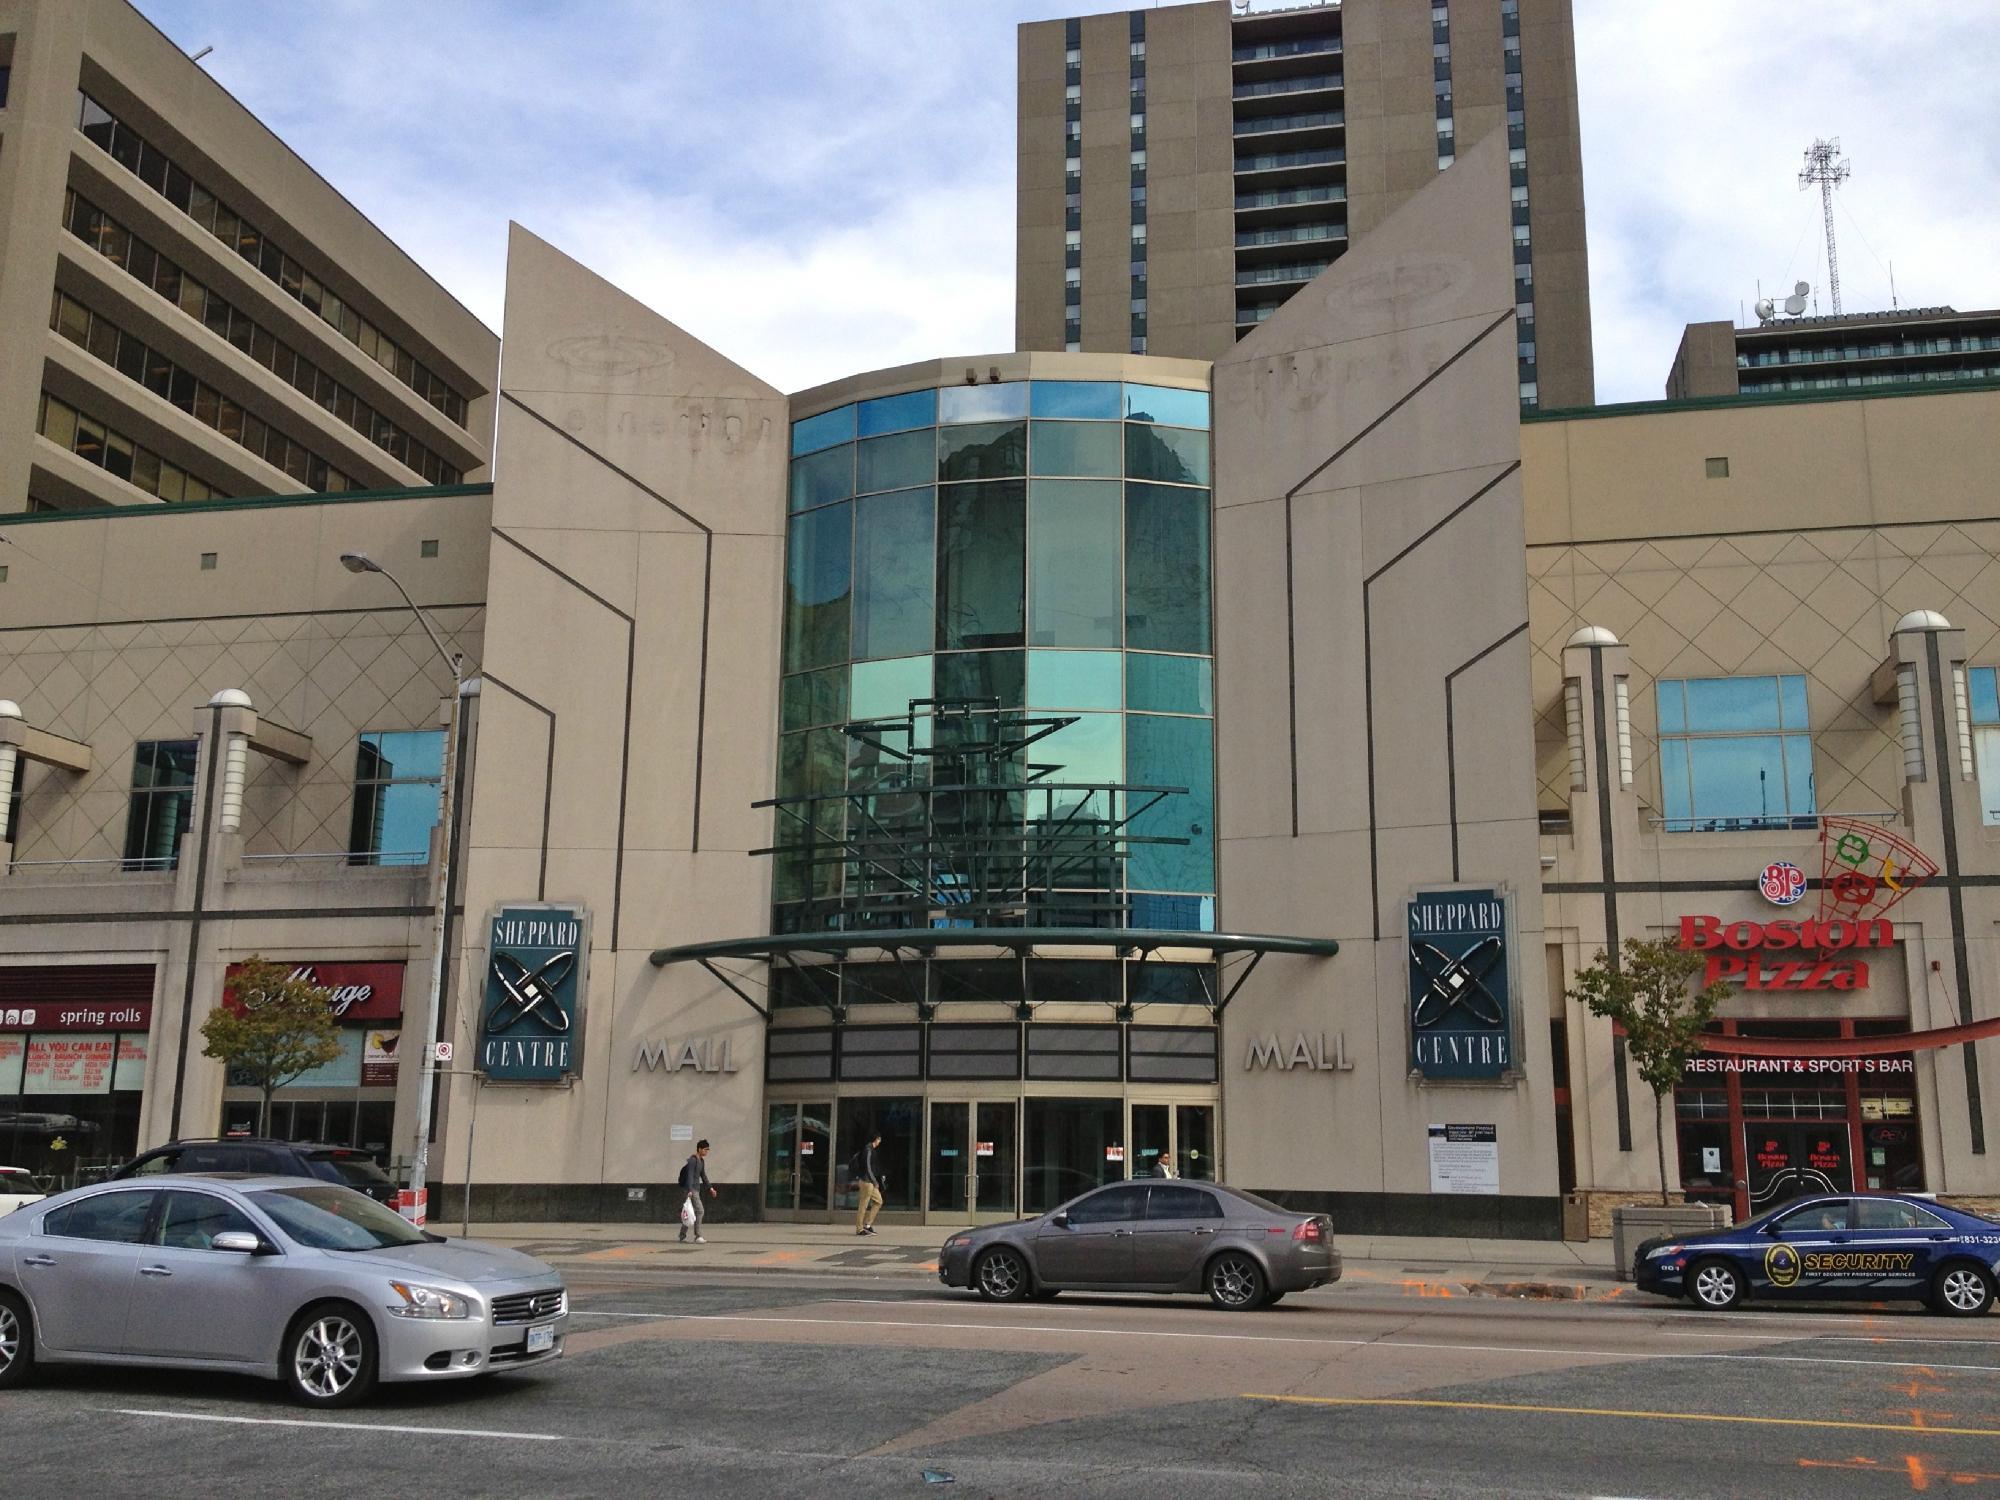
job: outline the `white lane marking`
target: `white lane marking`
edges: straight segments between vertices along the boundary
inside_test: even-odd
[[[118,1415],[225,1424],[309,1428],[487,1439],[514,1439],[532,1441],[565,1441],[564,1435],[525,1432],[300,1419],[254,1418],[158,1409],[113,1409],[98,1409]]]
[[[1854,1365],[2000,1374],[2000,1365],[1952,1364],[1930,1361],[1895,1361],[1872,1359],[1727,1353],[1656,1353],[1515,1345],[1497,1346],[1455,1343],[1122,1329],[1077,1326],[1027,1325],[992,1322],[980,1324],[873,1319],[859,1325],[831,1320],[776,1317],[764,1315],[710,1315],[620,1312],[571,1313],[577,1315],[665,1321],[766,1324],[835,1329],[859,1327],[947,1331],[1064,1334],[1087,1336],[1320,1345],[1367,1348],[1611,1358],[1624,1360],[1719,1361],[1841,1366]]]

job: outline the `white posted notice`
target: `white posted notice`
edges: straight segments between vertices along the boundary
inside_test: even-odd
[[[1435,1194],[1499,1194],[1497,1127],[1490,1124],[1433,1124],[1428,1126],[1430,1189]]]

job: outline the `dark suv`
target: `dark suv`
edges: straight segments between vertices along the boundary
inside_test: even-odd
[[[113,1180],[169,1173],[237,1172],[308,1177],[338,1183],[355,1189],[383,1204],[393,1206],[396,1185],[368,1153],[344,1146],[284,1141],[246,1136],[177,1141],[143,1154],[111,1173]]]

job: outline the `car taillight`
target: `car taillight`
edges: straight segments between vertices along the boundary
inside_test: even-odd
[[[1308,1219],[1295,1226],[1291,1236],[1295,1241],[1318,1242],[1323,1238],[1322,1227],[1317,1219]]]

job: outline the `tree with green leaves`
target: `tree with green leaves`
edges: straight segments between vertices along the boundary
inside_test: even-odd
[[[225,1002],[212,1010],[201,1025],[205,1054],[247,1079],[261,1091],[259,1134],[268,1134],[272,1094],[313,1069],[336,1060],[342,1054],[338,1027],[329,1010],[325,990],[293,975],[293,967],[251,955],[229,977]]]
[[[1626,939],[1621,964],[1613,964],[1601,949],[1590,967],[1579,971],[1567,997],[1585,1004],[1593,1014],[1613,1021],[1623,1032],[1627,1052],[1653,1096],[1661,1202],[1668,1203],[1663,1103],[1666,1096],[1682,1079],[1689,1061],[1700,1051],[1700,1036],[1731,988],[1721,980],[1691,992],[1692,982],[1705,966],[1704,956],[1666,941]]]

